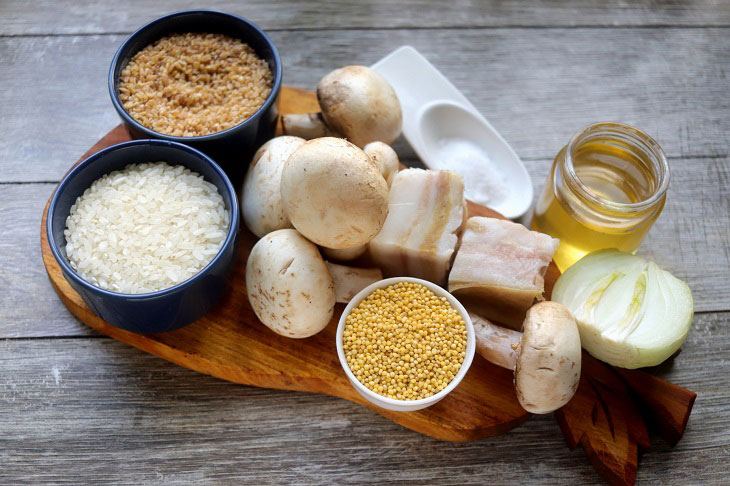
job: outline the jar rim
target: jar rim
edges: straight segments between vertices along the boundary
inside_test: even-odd
[[[581,197],[593,203],[609,208],[618,212],[633,212],[645,210],[656,204],[665,194],[669,184],[670,176],[669,168],[665,153],[656,141],[646,133],[632,126],[616,122],[599,122],[585,126],[572,137],[566,147],[565,156],[563,161],[565,172],[571,184]],[[657,180],[657,186],[652,195],[646,199],[633,203],[623,203],[610,200],[594,192],[577,175],[573,162],[573,152],[585,141],[592,137],[601,136],[613,136],[639,148],[650,157],[652,164],[652,169]]]

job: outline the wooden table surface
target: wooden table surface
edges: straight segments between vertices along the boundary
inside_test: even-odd
[[[239,386],[189,371],[93,332],[70,315],[51,289],[40,258],[39,227],[42,208],[62,174],[89,146],[119,122],[107,94],[106,77],[111,57],[126,35],[145,22],[171,10],[208,6],[247,16],[269,32],[283,56],[285,84],[310,88],[328,71],[346,64],[371,64],[400,45],[411,44],[442,70],[507,139],[524,161],[539,192],[553,156],[582,125],[599,120],[622,121],[642,128],[658,140],[669,156],[672,176],[666,208],[639,251],[687,282],[694,292],[696,313],[691,334],[679,358],[656,372],[671,381],[699,393],[684,439],[672,450],[658,438],[641,459],[638,484],[727,484],[730,473],[730,176],[730,3],[723,0],[666,1],[469,1],[429,2],[425,0],[240,2],[49,0],[1,0],[0,5],[0,277],[0,484],[113,482],[130,484],[208,482],[267,484],[359,483],[470,484],[591,484],[602,481],[580,449],[569,451],[552,416],[537,416],[507,434],[471,443],[442,442],[411,432],[358,405],[332,397]],[[416,161],[411,149],[402,140],[395,146],[406,161]]]

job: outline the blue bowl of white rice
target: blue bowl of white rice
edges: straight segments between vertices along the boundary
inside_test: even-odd
[[[126,330],[143,333],[156,333],[180,328],[202,317],[219,301],[226,291],[228,277],[235,259],[238,241],[239,209],[235,190],[225,173],[213,160],[198,150],[176,142],[160,140],[137,140],[111,146],[89,157],[71,169],[58,186],[50,202],[46,229],[50,248],[70,286],[78,292],[93,312],[110,324]]]

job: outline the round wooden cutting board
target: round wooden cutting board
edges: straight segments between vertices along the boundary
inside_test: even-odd
[[[435,406],[417,412],[399,413],[378,408],[363,399],[349,383],[338,361],[335,345],[335,333],[338,320],[344,306],[338,303],[333,319],[325,330],[310,338],[298,340],[277,335],[259,322],[248,302],[244,281],[245,263],[256,238],[242,225],[240,247],[227,294],[219,305],[205,317],[179,330],[159,334],[145,335],[125,331],[111,326],[93,314],[80,297],[67,283],[49,248],[45,230],[47,205],[41,223],[41,243],[43,260],[53,287],[67,308],[85,324],[109,336],[182,366],[233,382],[261,387],[323,393],[347,399],[365,406],[399,424],[418,432],[443,440],[464,441],[477,439],[505,432],[526,420],[528,415],[519,405],[514,390],[511,371],[500,368],[476,356],[468,374],[454,391]],[[304,113],[318,110],[316,96],[309,91],[285,87],[280,94],[279,107],[281,113]],[[120,125],[95,144],[82,158],[111,145],[131,139],[124,127]],[[489,209],[470,203],[469,214],[502,217]],[[546,277],[546,286],[550,288],[559,274],[553,264]]]

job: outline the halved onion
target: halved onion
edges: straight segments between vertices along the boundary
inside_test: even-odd
[[[593,356],[610,364],[626,368],[634,368],[657,365],[673,355],[680,347],[689,333],[693,316],[693,301],[691,291],[687,285],[654,263],[643,258],[613,249],[596,251],[587,255],[573,265],[557,280],[552,293],[552,299],[566,306],[573,314],[578,324],[582,346]]]

